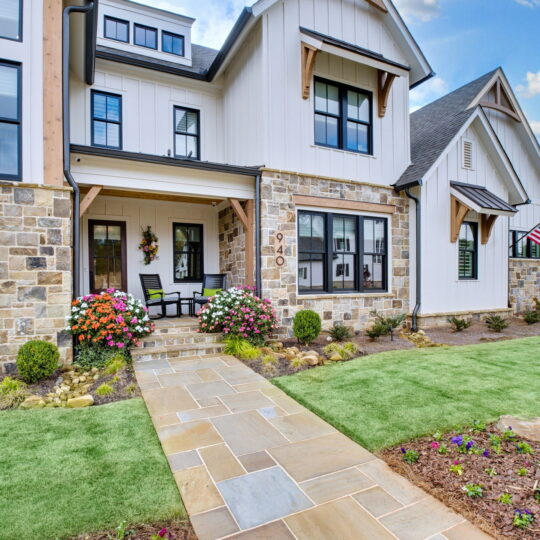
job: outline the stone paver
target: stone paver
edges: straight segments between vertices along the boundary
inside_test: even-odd
[[[136,374],[156,430],[199,540],[226,538],[238,540],[296,540],[426,539],[489,538],[461,517],[390,469],[386,464],[333,428],[233,357],[223,355],[201,356],[190,350],[190,356],[154,360],[150,354],[135,363]]]

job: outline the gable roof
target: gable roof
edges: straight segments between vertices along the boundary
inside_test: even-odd
[[[411,142],[411,164],[406,170],[394,186],[398,191],[421,184],[424,176],[475,112],[477,108],[468,108],[470,104],[490,80],[497,70],[488,73],[414,112],[410,116]]]

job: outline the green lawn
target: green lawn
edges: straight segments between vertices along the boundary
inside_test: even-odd
[[[502,414],[540,416],[540,336],[478,345],[384,352],[344,363],[307,370],[294,375],[274,379],[273,383],[350,437],[371,450],[377,450],[416,437],[453,427],[468,424],[473,420],[494,421]]]
[[[0,540],[49,540],[114,527],[124,520],[130,523],[147,522],[186,516],[174,481],[142,399],[137,398],[106,405],[77,410],[55,409],[4,412],[0,414]]]

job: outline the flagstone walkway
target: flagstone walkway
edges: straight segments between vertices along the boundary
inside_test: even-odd
[[[464,519],[393,471],[382,461],[306,409],[235,358],[223,354],[164,359],[159,357],[136,361],[135,369],[144,398],[196,533],[200,540],[227,538],[242,540],[268,539],[331,540],[393,539],[478,540],[489,538]]]

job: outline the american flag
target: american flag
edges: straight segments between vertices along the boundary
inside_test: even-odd
[[[529,233],[527,237],[532,241],[537,244],[540,245],[540,226],[536,228],[533,231]]]

